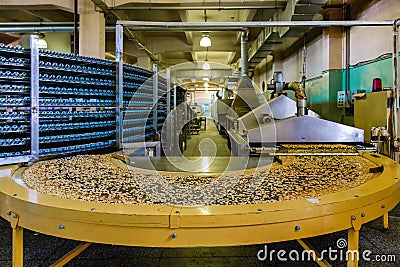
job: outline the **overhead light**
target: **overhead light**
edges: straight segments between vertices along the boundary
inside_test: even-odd
[[[44,39],[39,39],[38,42],[38,48],[43,49],[47,49],[48,46],[46,40]]]
[[[37,34],[39,37],[38,44],[38,48],[43,49],[47,49],[48,45],[46,40],[43,38],[45,38],[45,34],[43,33],[39,33]]]
[[[209,61],[205,61],[202,66],[202,69],[205,70],[210,70],[211,67],[209,63],[207,62]]]
[[[205,70],[210,70],[211,67],[209,63],[208,62],[208,49],[207,47],[206,57],[204,62],[202,66],[202,69]]]
[[[205,81],[209,81],[210,79],[207,77],[203,77],[204,82]]]
[[[200,46],[203,47],[210,47],[211,45],[211,38],[210,40],[209,35],[208,33],[204,33],[203,32],[202,37],[200,41]]]

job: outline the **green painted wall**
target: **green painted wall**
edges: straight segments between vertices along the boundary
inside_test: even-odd
[[[350,90],[362,89],[368,92],[372,91],[372,82],[374,78],[381,78],[383,87],[392,87],[393,85],[392,58],[387,58],[385,59],[371,62],[350,68]],[[346,82],[343,80],[343,84]]]
[[[329,99],[327,92],[324,87],[323,84],[322,76],[315,78],[307,81],[306,84],[305,89],[307,96],[308,107],[315,112],[319,114],[322,114],[322,103],[323,103],[330,100]]]
[[[351,108],[336,108],[337,92],[345,89],[345,70],[331,70],[322,72],[322,76],[311,79],[306,81],[306,88],[305,88],[308,99],[308,107],[312,110],[321,115],[322,118],[329,120],[334,121],[352,126],[354,124],[353,111]],[[392,58],[387,58],[385,59],[377,60],[357,65],[350,68],[350,90],[362,89],[368,92],[372,91],[372,82],[374,78],[381,78],[383,87],[392,87],[393,83]]]
[[[308,105],[310,109],[319,114],[325,119],[338,122],[342,122],[342,118],[341,109],[337,109],[336,105],[337,91],[343,90],[342,89],[343,70],[331,70],[329,71],[324,71],[321,77],[319,77],[306,81],[306,88],[305,88],[308,99]]]

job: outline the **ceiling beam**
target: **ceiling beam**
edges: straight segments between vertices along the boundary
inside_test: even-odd
[[[169,52],[204,52],[207,50],[204,48],[199,46],[200,37],[193,38],[195,45],[192,46],[187,44],[184,40],[176,37],[172,38],[173,37],[153,37],[148,39],[152,44],[152,49],[154,54],[164,53]],[[236,52],[240,50],[240,46],[234,44],[234,37],[226,37],[224,38],[213,38],[212,42],[213,42],[212,46],[209,49],[209,53],[216,52]]]
[[[128,27],[124,27],[124,32],[128,37],[128,38],[136,43],[140,48],[144,50],[146,54],[150,57],[152,61],[156,62],[162,65],[162,64],[156,56],[139,40],[138,39]],[[101,0],[92,0],[92,1],[96,7],[100,8],[105,14],[106,15],[112,16],[119,20],[121,19],[119,15],[114,11],[109,9],[108,5],[103,1]]]
[[[242,18],[239,18],[241,21],[254,21],[253,20],[256,14],[257,10],[246,10],[244,16],[243,14],[243,20],[242,19]],[[236,44],[239,44],[241,42],[241,38],[242,32],[237,32],[236,35]],[[239,16],[240,17],[240,13]]]
[[[234,60],[237,53],[236,52],[232,52],[228,60],[228,64],[232,64]]]
[[[50,19],[39,12],[31,10],[28,10],[20,9],[18,10],[26,14],[36,18],[40,20],[40,21],[47,22],[52,22],[54,21]]]
[[[73,1],[58,0],[38,0],[34,1],[34,0],[30,1],[24,0],[1,0],[1,4],[0,9],[19,9],[22,7],[26,9],[33,10],[50,10],[59,9],[70,12],[73,12],[74,8],[73,3]]]
[[[189,16],[188,11],[184,10],[180,10],[179,13],[182,22],[188,22],[188,18]],[[184,32],[186,37],[187,42],[189,45],[193,45],[193,36],[192,32],[186,31]]]
[[[198,61],[197,55],[196,52],[191,52],[192,57],[192,61]]]
[[[169,1],[162,1],[162,3],[155,3],[158,1],[153,1],[149,4],[148,0],[144,1],[134,0],[136,1],[128,0],[123,1],[119,1],[112,9],[117,10],[205,10],[203,9],[212,10],[226,10],[261,9],[285,9],[287,2],[286,0],[275,0],[253,1],[223,1],[209,2],[199,1],[191,3],[175,3],[178,1],[167,2]]]

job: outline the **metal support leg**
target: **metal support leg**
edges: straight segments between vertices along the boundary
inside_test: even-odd
[[[80,244],[72,250],[66,254],[54,263],[49,266],[51,267],[59,267],[63,266],[69,262],[82,252],[93,243],[82,243]]]
[[[321,255],[320,254],[310,243],[305,240],[301,239],[297,239],[298,242],[305,250],[310,251],[314,251],[315,253],[315,258],[313,258],[314,260],[319,266],[324,267],[332,267],[332,265],[325,259],[321,259]]]
[[[12,233],[12,266],[15,267],[22,267],[23,265],[23,228],[17,226],[13,228]]]
[[[348,257],[347,266],[350,267],[357,267],[358,265],[359,256],[358,252],[359,244],[359,230],[354,230],[354,228],[350,228],[348,231]]]
[[[383,225],[384,229],[389,229],[389,217],[388,213],[385,213],[382,218],[383,218]]]

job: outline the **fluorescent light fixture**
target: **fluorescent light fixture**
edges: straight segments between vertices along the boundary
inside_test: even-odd
[[[203,81],[208,81],[211,80],[207,77],[203,77]]]
[[[211,45],[211,38],[210,40],[209,35],[208,33],[204,33],[203,32],[202,37],[200,41],[200,46],[203,47],[210,47]]]

